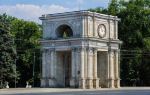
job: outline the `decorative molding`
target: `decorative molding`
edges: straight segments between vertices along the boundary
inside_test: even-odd
[[[94,55],[95,54],[97,54],[98,48],[93,48]]]
[[[72,47],[71,49],[74,53],[77,49],[76,47]]]

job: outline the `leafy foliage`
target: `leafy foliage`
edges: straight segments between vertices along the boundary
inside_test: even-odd
[[[1,64],[1,76],[3,84],[6,81],[12,82],[10,83],[10,87],[14,87],[14,77],[17,77],[17,86],[21,87],[26,85],[26,81],[30,81],[31,83],[34,81],[39,81],[40,77],[40,54],[38,39],[39,40],[41,36],[41,26],[33,22],[32,22],[21,20],[4,14],[0,16],[1,23],[0,24],[1,33],[0,42],[0,50],[3,52],[0,52]],[[15,63],[15,58],[16,60],[16,66]],[[14,73],[17,71],[17,74]],[[33,68],[33,64],[35,67]],[[35,72],[33,72],[33,70],[34,69]],[[34,74],[34,79],[33,77]],[[18,75],[19,73],[19,77]]]
[[[130,86],[135,85],[142,85],[146,86],[150,85],[150,76],[149,78],[150,72],[150,59],[149,61],[150,55],[150,1],[148,0],[127,0],[129,1],[121,0],[112,0],[110,4],[107,9],[99,8],[101,9],[89,9],[92,11],[102,13],[106,12],[106,14],[115,15],[117,15],[120,19],[121,17],[121,22],[119,22],[119,39],[123,41],[123,43],[121,47],[122,51],[121,52],[121,85],[126,85]]]
[[[0,16],[0,81],[1,83],[0,88],[3,88],[5,86],[5,82],[7,81],[11,82],[15,82],[14,81],[15,76],[17,79],[18,74],[15,71],[15,67],[16,69],[14,62],[13,58],[14,59],[16,58],[16,54],[15,49],[13,45],[13,40],[9,32],[10,28],[10,22],[13,18],[8,16],[5,14],[4,14]]]
[[[122,8],[120,8],[120,11],[118,15],[121,19],[120,25],[119,28],[119,36],[122,41],[123,41],[122,48],[123,49],[132,51],[135,50],[134,53],[132,52],[129,53],[133,56],[128,59],[122,59],[121,64],[122,70],[121,75],[122,81],[124,84],[133,85],[150,85],[145,82],[149,79],[148,77],[144,79],[143,80],[144,75],[145,77],[150,75],[149,74],[148,72],[144,74],[148,74],[146,75],[145,75],[141,72],[145,72],[145,65],[143,64],[149,64],[148,59],[146,63],[145,59],[146,61],[146,57],[148,57],[150,53],[149,41],[150,41],[149,37],[150,35],[150,7],[148,7],[150,4],[150,3],[147,3],[147,0],[129,0],[131,1],[124,3],[120,3],[122,4]],[[129,67],[129,68],[125,69],[122,69],[126,66],[124,65],[128,65]],[[129,71],[127,74],[126,71],[128,69]],[[128,60],[126,63],[125,60]],[[127,75],[125,78],[124,75]],[[132,63],[129,63],[130,62]],[[150,65],[149,66],[150,68]],[[142,68],[144,69],[141,69]],[[149,70],[150,72],[150,69]]]
[[[15,39],[17,54],[18,57],[17,62],[17,68],[20,73],[21,73],[20,76],[20,80],[18,82],[18,86],[24,86],[26,82],[26,81],[30,81],[32,83],[34,79],[33,78],[33,65],[35,65],[35,63],[38,69],[38,75],[39,73],[39,65],[40,63],[39,58],[40,54],[40,50],[36,50],[39,49],[39,45],[38,41],[41,35],[41,29],[37,23],[25,21],[23,20],[16,19],[12,21],[12,25],[11,32],[13,35]],[[39,75],[35,76],[38,78],[39,81]],[[35,57],[36,55],[36,59],[35,61]]]

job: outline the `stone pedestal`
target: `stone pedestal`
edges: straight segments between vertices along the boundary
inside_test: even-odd
[[[95,78],[94,80],[93,78],[93,87],[95,88],[99,88],[99,78]]]
[[[86,84],[87,82],[87,87],[88,89],[92,89],[93,87],[93,79],[88,78],[86,81],[87,81]]]
[[[116,79],[115,80],[115,88],[120,88],[120,79],[118,78]]]
[[[49,87],[55,87],[55,79],[53,78],[49,79],[48,78]]]
[[[71,78],[70,83],[70,87],[75,88],[76,82],[75,78]]]
[[[46,87],[47,83],[46,85],[46,80],[47,79],[43,78],[41,80],[41,87]]]
[[[86,80],[82,78],[81,80],[80,78],[80,88],[85,89],[86,87],[86,82],[85,84]]]
[[[109,88],[115,88],[114,84],[114,80],[115,79],[111,78],[109,80]]]

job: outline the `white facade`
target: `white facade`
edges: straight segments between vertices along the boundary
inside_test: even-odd
[[[120,87],[119,64],[119,44],[121,43],[118,38],[118,23],[119,19],[115,16],[106,15],[93,12],[85,11],[74,11],[76,12],[71,12],[52,14],[43,15],[39,18],[42,20],[43,28],[43,40],[40,41],[42,46],[42,70],[41,87],[69,87],[92,88],[96,88],[103,87],[112,88],[116,87],[116,88]]]

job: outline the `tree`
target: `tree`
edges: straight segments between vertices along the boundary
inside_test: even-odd
[[[20,73],[20,80],[19,78],[17,87],[18,86],[22,87],[22,86],[26,85],[26,81],[33,83],[34,80],[38,80],[38,85],[40,82],[40,66],[40,52],[38,40],[40,39],[41,35],[41,27],[37,24],[33,22],[26,21],[18,19],[16,19],[12,21],[11,33],[13,36],[15,40],[15,44],[17,52],[18,59],[17,60],[17,69]],[[36,68],[34,67],[35,65],[36,67]],[[35,74],[34,72],[35,70]]]
[[[118,0],[112,0],[109,6],[108,7],[108,13],[106,13],[112,15],[116,16],[118,14],[119,10],[119,4]]]
[[[94,12],[106,14],[108,14],[108,10],[104,8],[100,7],[98,7],[94,9],[89,9],[89,11]]]
[[[0,60],[1,66],[0,70],[1,80],[0,80],[3,85],[5,81],[7,81],[11,84],[9,84],[10,87],[14,87],[15,82],[14,81],[16,76],[17,82],[17,87],[22,87],[26,85],[26,81],[32,82],[35,81],[35,86],[39,85],[40,77],[40,46],[38,42],[41,36],[41,27],[40,25],[33,22],[26,21],[22,20],[3,14],[4,15],[0,15],[0,39]],[[17,71],[17,74],[15,74],[15,71]],[[16,62],[16,66],[15,64]]]
[[[150,55],[150,11],[150,0],[112,0],[108,7],[109,8],[103,9],[104,8],[98,9],[92,9],[91,11],[102,13],[103,13],[104,9],[106,13],[105,14],[115,15],[122,19],[121,20],[121,22],[119,22],[119,39],[124,42],[123,43],[121,47],[121,85],[125,85],[129,86],[136,85],[143,85],[147,86],[150,85],[150,76],[149,78],[150,72],[150,59],[149,61]]]
[[[7,18],[9,17],[5,14],[1,15],[0,16],[0,81],[1,83],[0,88],[3,88],[5,84],[6,81],[10,82],[14,82],[16,76],[16,79],[18,75],[17,74],[15,71],[15,67],[16,69],[14,62],[14,60],[12,59],[14,59],[16,54],[15,51],[15,47],[13,45],[13,40],[9,32],[9,27],[10,29],[9,21],[12,20]]]
[[[150,32],[150,10],[150,6],[149,8],[150,3],[146,0],[129,0],[129,2],[122,2],[120,3],[122,7],[121,6],[120,11],[118,15],[121,19],[120,25],[119,28],[119,38],[123,41],[122,48],[123,50],[127,50],[130,51],[130,55],[124,57],[129,57],[126,59],[123,58],[121,62],[121,69],[122,67],[121,74],[122,82],[125,84],[132,85],[130,84],[141,85],[150,85],[150,84],[146,84],[146,80],[150,79],[150,78],[146,77],[148,78],[143,79],[144,76],[149,76],[149,74],[148,72],[146,73],[144,68],[146,67],[143,65],[147,64],[145,61],[147,56],[148,57],[150,56],[145,53],[148,53],[150,49],[149,44],[150,38],[149,40]],[[150,67],[150,65],[148,65],[146,66]],[[145,74],[144,74],[141,72],[145,72]],[[150,71],[150,68],[149,70],[146,71]],[[150,60],[149,62],[147,61],[149,64]],[[123,57],[125,56],[121,56]]]

